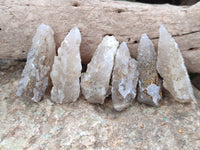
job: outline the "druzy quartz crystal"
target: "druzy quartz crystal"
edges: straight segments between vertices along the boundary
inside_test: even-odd
[[[40,101],[43,97],[45,93],[46,89],[49,84],[50,80],[50,73],[52,65],[54,61],[54,57],[56,53],[55,47],[54,34],[53,30],[48,25],[42,24],[37,28],[36,34],[32,40],[32,46],[29,52],[28,51],[27,61],[21,76],[21,79],[19,83],[19,87],[17,92],[16,94],[17,96],[21,96],[32,97],[32,100],[36,102]]]
[[[157,58],[155,50],[154,45],[151,40],[150,40],[146,34],[144,34],[141,36],[140,43],[138,49],[138,54],[137,58],[138,62],[138,69],[140,74],[139,79],[139,83],[138,98],[137,96],[138,101],[149,105],[155,106],[159,106],[159,101],[160,101],[162,97],[161,88],[161,83],[157,73],[156,66],[156,58]]]
[[[129,50],[126,43],[124,42],[122,42],[117,50],[117,54],[116,52],[114,67],[112,75],[112,99],[114,107],[117,111],[121,111],[130,106],[135,98],[136,96],[136,91],[138,80],[138,76],[139,74],[137,68],[137,62],[135,59],[131,58]]]
[[[82,67],[81,65],[80,50],[81,38],[81,34],[78,28],[74,27],[65,38],[60,47],[58,50],[58,56],[55,56],[54,63],[52,68],[51,77],[53,85],[53,87],[51,91],[51,98],[54,102],[62,104],[63,103],[67,103],[74,102],[78,99],[80,92],[80,79]]]

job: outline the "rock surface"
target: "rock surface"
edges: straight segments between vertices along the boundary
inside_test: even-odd
[[[55,56],[55,58],[51,74],[50,73],[53,84],[53,87],[51,91],[51,98],[54,102],[59,103],[73,102],[77,100],[80,94],[80,79],[82,67],[81,64],[80,52],[81,36],[79,29],[75,27],[75,28],[72,29],[61,44],[61,46],[58,50],[58,56]]]
[[[99,45],[91,61],[88,65],[86,73],[83,73],[81,79],[81,89],[84,96],[87,100],[88,101],[92,103],[98,103],[103,104],[106,97],[110,91],[110,84],[109,86],[112,71],[114,63],[114,59],[116,52],[117,48],[119,44],[116,40],[114,36],[105,36],[102,41]]]
[[[21,76],[21,79],[19,83],[19,87],[17,92],[17,96],[25,96],[32,97],[32,100],[36,102],[40,101],[43,97],[45,93],[47,87],[50,81],[50,73],[54,58],[55,54],[56,54],[54,38],[54,33],[52,29],[48,26],[44,24],[41,24],[37,29],[36,33],[32,41],[32,46],[29,52],[27,57],[27,61]]]
[[[120,113],[114,110],[111,99],[107,99],[104,105],[94,105],[87,102],[81,96],[80,100],[75,103],[60,105],[54,103],[50,100],[48,95],[44,97],[44,100],[39,103],[35,103],[26,99],[27,98],[16,97],[15,93],[17,88],[21,72],[24,66],[24,62],[19,62],[0,71],[0,114],[1,118],[0,123],[0,149],[5,150],[27,150],[69,150],[78,150],[76,149],[86,150],[90,149],[99,150],[107,149],[111,150],[154,149],[169,150],[173,149],[182,150],[199,149],[200,141],[200,124],[199,115],[200,99],[197,106],[192,104],[184,105],[174,102],[173,98],[169,97],[166,95],[161,106],[159,108],[147,106],[134,101],[133,106],[128,108]]]
[[[150,40],[146,34],[144,34],[141,36],[140,43],[138,49],[138,54],[137,58],[138,62],[138,69],[140,74],[139,79],[139,87],[137,100],[140,102],[154,106],[159,106],[159,101],[160,101],[162,97],[161,90],[161,83],[156,70],[156,54],[155,50],[154,45],[151,40]]]
[[[118,48],[116,53],[114,67],[112,75],[112,99],[114,107],[117,111],[121,111],[130,106],[133,102],[136,96],[136,91],[138,80],[138,76],[139,74],[137,68],[137,62],[135,59],[131,58],[129,50],[127,46],[126,42],[122,42],[124,43],[121,43],[119,48]]]
[[[191,102],[192,100],[196,101],[194,96],[192,87],[187,70],[185,66],[183,57],[177,44],[170,34],[162,24],[160,27],[159,33],[160,31],[160,36],[158,46],[158,54],[157,65],[157,69],[159,73],[163,79],[163,85],[174,97],[177,101],[182,103]]]

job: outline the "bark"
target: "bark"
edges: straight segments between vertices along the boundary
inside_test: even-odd
[[[0,58],[25,59],[32,42],[31,42],[37,27],[42,23],[44,23],[51,26],[55,32],[55,37],[57,48],[59,47],[61,42],[73,26],[77,26],[80,30],[82,35],[81,51],[82,63],[88,63],[97,47],[97,46],[105,35],[114,35],[120,42],[124,41],[128,44],[132,57],[136,57],[137,48],[141,34],[146,33],[155,44],[157,47],[158,33],[160,24],[164,24],[169,31],[173,36],[179,45],[180,49],[182,50],[186,65],[189,71],[200,73],[200,2],[190,7],[182,6],[174,6],[166,4],[164,5],[155,5],[136,3],[115,1],[84,0],[85,1],[59,0],[61,1],[53,0],[38,1],[32,0],[27,1],[25,0],[20,0],[16,1],[12,0],[0,0]]]

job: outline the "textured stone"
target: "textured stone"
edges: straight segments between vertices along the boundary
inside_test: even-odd
[[[185,66],[183,57],[177,44],[170,34],[163,25],[161,25],[160,30],[160,36],[158,46],[158,52],[157,69],[159,73],[163,79],[163,85],[172,95],[177,101],[183,103],[190,102],[191,100],[195,100],[191,83]]]
[[[140,102],[154,106],[159,106],[159,101],[161,100],[162,96],[161,91],[161,87],[160,80],[157,73],[156,68],[156,54],[155,50],[154,45],[151,40],[150,40],[146,34],[143,34],[141,38],[138,50],[138,57],[137,55],[138,63],[138,69],[140,74],[139,79],[139,88],[137,100]]]
[[[112,71],[114,62],[114,58],[116,53],[117,48],[119,44],[116,40],[114,36],[105,36],[102,41],[98,46],[98,47],[93,56],[91,61],[88,65],[86,73],[83,73],[81,79],[81,86],[82,92],[84,96],[87,100],[88,101],[92,103],[98,103],[103,104],[104,102],[105,97],[110,93],[110,84],[109,86]]]
[[[112,75],[112,99],[114,107],[117,111],[121,111],[130,106],[135,98],[136,96],[136,91],[138,80],[138,76],[139,74],[137,68],[137,62],[135,59],[131,58],[129,50],[126,43],[124,42],[122,42],[116,53],[114,67]]]
[[[32,100],[36,102],[40,101],[43,97],[45,93],[47,87],[50,81],[50,73],[51,67],[53,63],[54,57],[56,53],[55,46],[54,37],[54,33],[52,29],[48,26],[44,24],[41,24],[37,29],[37,31],[32,41],[32,46],[28,54],[27,61],[21,76],[21,79],[19,83],[19,87],[17,92],[17,96],[25,96],[32,97]]]
[[[81,74],[82,67],[81,64],[80,51],[81,35],[78,28],[76,28],[76,27],[72,29],[61,44],[61,46],[58,50],[58,56],[55,56],[55,58],[51,74],[50,73],[53,84],[53,87],[51,91],[51,98],[53,102],[60,103],[73,102],[77,100],[79,96],[80,92],[80,82],[79,82]]]
[[[5,74],[0,76],[0,114],[1,118],[0,125],[0,150],[7,150],[77,150],[136,150],[140,149],[144,150],[148,149],[152,150],[156,149],[163,150],[169,150],[173,149],[178,150],[198,150],[200,143],[200,126],[199,122],[200,110],[200,100],[198,101],[198,105],[189,104],[187,105],[183,105],[179,103],[173,103],[173,98],[166,92],[162,105],[162,107],[158,108],[141,105],[134,101],[134,105],[124,111],[120,112],[113,111],[113,107],[111,99],[106,100],[104,105],[94,105],[89,103],[82,97],[75,103],[64,105],[56,105],[45,95],[44,100],[38,104],[28,100],[26,98],[16,97],[15,93],[17,88],[21,70],[23,70],[24,62],[15,63],[8,69],[0,69],[0,73]],[[177,131],[181,129],[183,133],[181,134]]]

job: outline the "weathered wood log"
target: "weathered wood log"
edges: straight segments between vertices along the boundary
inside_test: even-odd
[[[137,3],[125,2],[90,0],[81,1],[81,0],[74,1],[62,0],[44,0],[46,1],[38,0],[39,1],[31,0],[28,1],[24,0],[13,1],[15,0],[0,0],[0,58],[4,58],[23,59],[27,57],[27,53],[31,45],[31,41],[37,27],[42,23],[50,25],[54,30],[57,47],[59,47],[61,42],[72,27],[78,26],[82,34],[81,55],[83,63],[88,63],[90,60],[97,46],[105,35],[110,34],[115,36],[120,42],[124,41],[128,43],[128,46],[131,52],[132,57],[135,57],[137,52],[138,42],[142,33],[147,33],[151,40],[157,45],[159,25],[163,23],[176,40],[182,50],[186,65],[189,71],[200,73],[200,2],[190,7],[166,5],[154,5]]]

